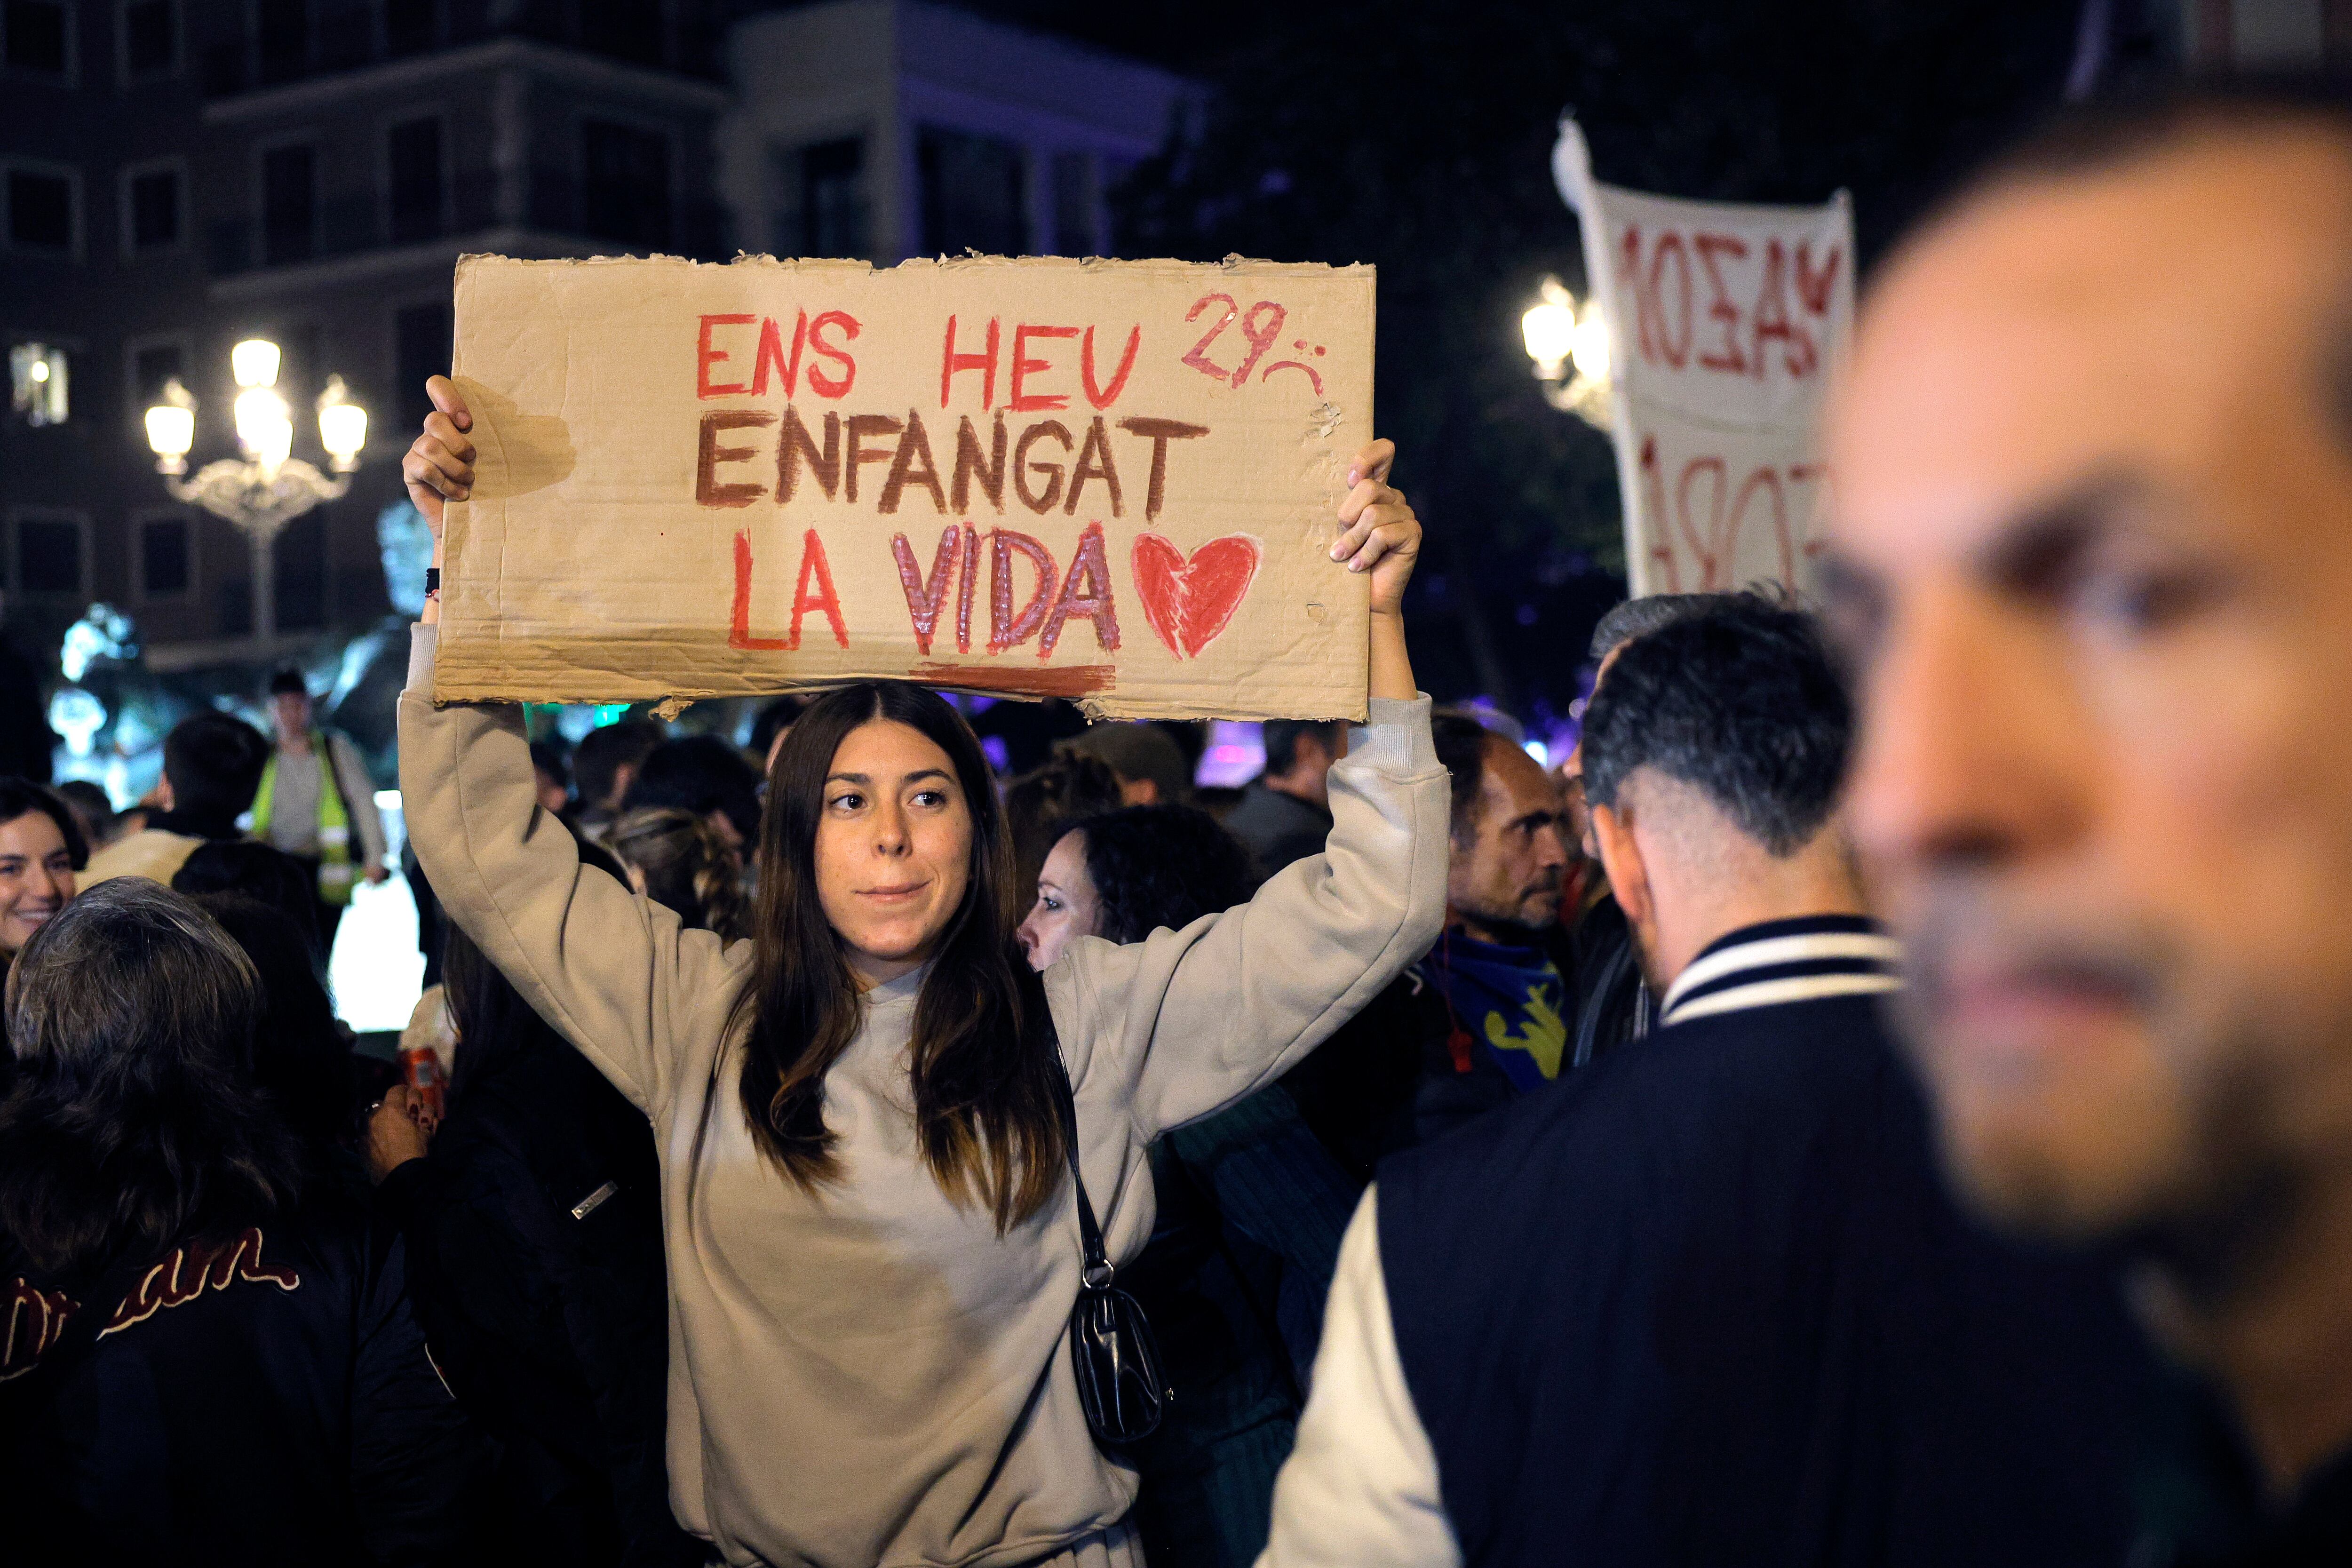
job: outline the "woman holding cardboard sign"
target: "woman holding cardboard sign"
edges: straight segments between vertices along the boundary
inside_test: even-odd
[[[1144,1150],[1158,1133],[1234,1103],[1297,1061],[1430,945],[1442,921],[1450,789],[1408,661],[1400,608],[1422,530],[1386,479],[1393,448],[1381,441],[1360,454],[1331,558],[1370,577],[1370,719],[1332,772],[1329,848],[1275,877],[1250,903],[1123,947],[1088,938],[1034,978],[1013,937],[1021,906],[993,786],[975,738],[943,700],[905,682],[859,683],[827,695],[798,720],[772,765],[755,934],[729,946],[580,864],[569,836],[536,810],[529,754],[513,709],[431,705],[437,605],[428,601],[400,712],[403,783],[413,839],[446,909],[538,1008],[656,1124],[674,1321],[668,1448],[674,1508],[731,1562],[938,1565],[1140,1562],[1127,1514],[1136,1483],[1112,1439],[1146,1419],[1158,1392],[1124,1360],[1141,1347],[1085,1255],[1098,1244],[1115,1267],[1148,1240],[1154,1208]],[[466,497],[473,479],[470,418],[448,380],[433,379],[434,413],[403,469],[438,540],[443,500]]]

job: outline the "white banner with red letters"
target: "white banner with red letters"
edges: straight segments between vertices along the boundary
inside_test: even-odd
[[[1609,322],[1615,442],[1624,503],[1627,568],[1633,595],[1726,590],[1765,580],[1809,590],[1827,487],[1817,439],[1825,384],[1853,329],[1855,268],[1851,202],[1843,191],[1823,206],[1748,205],[1646,195],[1594,181],[1582,133],[1565,121],[1553,159],[1560,194],[1580,215],[1587,277]]]

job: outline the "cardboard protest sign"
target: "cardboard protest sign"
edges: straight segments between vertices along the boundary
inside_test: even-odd
[[[1555,177],[1563,196],[1580,214],[1587,275],[1611,328],[1610,366],[1629,575],[1633,594],[1717,591],[1770,579],[1800,590],[1811,587],[1827,475],[1819,459],[1818,426],[1825,382],[1852,332],[1855,273],[1851,206],[1844,192],[1821,207],[1724,205],[1645,195],[1595,182],[1580,131],[1566,122],[1555,152]]]
[[[455,374],[475,416],[478,482],[468,502],[450,506],[436,699],[597,701],[762,693],[881,676],[989,693],[1066,697],[1114,716],[1363,717],[1369,584],[1328,558],[1350,460],[1370,437],[1374,279],[1370,268],[1045,259],[914,261],[886,270],[844,262],[529,261],[468,256],[457,270]]]

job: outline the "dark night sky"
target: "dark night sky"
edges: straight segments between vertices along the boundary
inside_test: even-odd
[[[1637,188],[1708,199],[1812,202],[1850,188],[1864,258],[1879,252],[1947,179],[2056,101],[2074,49],[2077,5],[2065,0],[947,0],[980,14],[1185,71],[1211,90],[1200,139],[1174,161],[1151,160],[1115,201],[1122,254],[1372,262],[1381,268],[1379,426],[1405,453],[1399,479],[1446,539],[1415,587],[1416,653],[1433,689],[1564,708],[1584,629],[1622,590],[1615,468],[1605,439],[1542,404],[1517,342],[1517,316],[1546,271],[1580,281],[1575,224],[1551,187],[1548,161],[1558,115],[1571,104],[1585,126],[1601,177]]]

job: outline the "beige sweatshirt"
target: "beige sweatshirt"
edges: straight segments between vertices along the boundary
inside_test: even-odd
[[[1080,1239],[1069,1190],[1003,1237],[984,1212],[950,1203],[917,1157],[905,1059],[916,978],[871,992],[864,1031],[826,1078],[826,1111],[845,1173],[824,1193],[804,1194],[759,1153],[739,1100],[740,1047],[725,1023],[751,957],[579,863],[569,833],[541,812],[516,710],[431,704],[435,633],[418,627],[400,716],[402,781],[412,840],[443,906],[552,1024],[652,1120],[659,1150],[672,1311],[668,1458],[673,1505],[682,1523],[716,1542],[728,1561],[852,1567],[1021,1563],[1074,1547],[1091,1563],[1139,1558],[1120,1522],[1135,1496],[1135,1474],[1098,1451],[1084,1421],[1065,1340],[1078,1286]],[[1449,795],[1422,700],[1377,702],[1329,780],[1334,826],[1327,854],[1293,864],[1245,905],[1128,946],[1082,939],[1045,975],[1047,994],[1076,1088],[1082,1166],[1115,1261],[1132,1258],[1149,1239],[1154,1208],[1144,1150],[1160,1131],[1220,1110],[1276,1077],[1331,1033],[1434,941],[1443,918]]]

